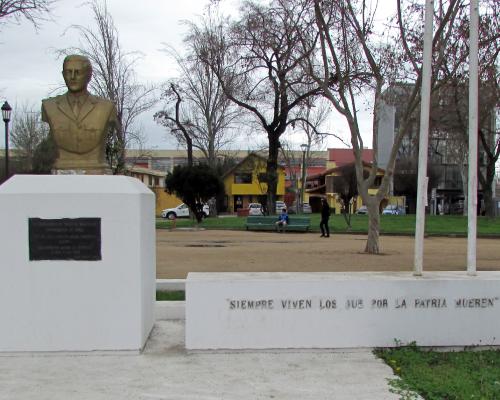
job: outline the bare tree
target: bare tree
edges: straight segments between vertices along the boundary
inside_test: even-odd
[[[302,143],[307,145],[304,156],[303,165],[304,163],[303,170],[301,179],[302,183],[300,194],[301,202],[304,197],[305,185],[307,178],[307,167],[309,166],[311,155],[311,150],[315,147],[319,147],[324,141],[326,137],[333,137],[340,141],[345,145],[347,145],[342,138],[334,133],[326,131],[322,129],[330,114],[331,108],[324,98],[310,98],[299,108],[298,119],[298,126],[305,134],[306,141]]]
[[[155,113],[155,120],[169,129],[171,134],[175,136],[179,143],[185,143],[187,152],[188,166],[193,166],[193,140],[191,130],[191,125],[189,120],[182,120],[181,113],[181,104],[183,100],[179,91],[175,84],[171,83],[169,89],[165,91],[164,95],[169,103],[174,101],[173,110],[165,110]]]
[[[41,114],[39,110],[35,111],[34,108],[24,104],[19,112],[16,113],[13,122],[12,130],[10,134],[13,146],[20,152],[20,155],[24,160],[25,169],[29,171],[33,171],[33,161],[35,154],[37,148],[43,140],[47,138],[48,132],[48,127],[41,120]]]
[[[460,171],[463,195],[465,199],[463,213],[467,216],[468,174],[468,91],[467,81],[459,83],[455,80],[451,80],[442,86],[431,107],[430,144],[433,156],[444,161],[448,164],[455,164]],[[483,192],[485,203],[485,209],[488,215],[493,215],[494,209],[492,186],[494,182],[495,164],[498,159],[500,149],[498,135],[496,128],[495,119],[496,104],[498,103],[498,90],[494,84],[489,83],[480,83],[479,90],[478,134],[480,143],[478,176]]]
[[[233,142],[235,130],[238,120],[242,115],[242,111],[227,98],[219,81],[213,70],[199,59],[199,47],[215,32],[220,28],[221,22],[218,17],[209,13],[199,26],[193,23],[189,23],[189,32],[185,39],[187,47],[187,54],[182,56],[169,46],[166,50],[176,62],[181,72],[180,77],[170,84],[164,95],[166,106],[164,110],[155,114],[155,119],[160,123],[166,126],[179,143],[199,149],[204,154],[209,166],[215,167],[220,150]],[[178,100],[182,99],[182,103]]]
[[[115,103],[117,109],[118,125],[115,140],[110,141],[108,148],[108,160],[110,159],[114,173],[121,173],[125,165],[125,150],[131,143],[143,141],[143,137],[136,125],[136,120],[139,115],[152,108],[156,103],[155,88],[138,83],[134,69],[135,65],[140,58],[140,54],[136,52],[124,52],[121,47],[117,31],[112,17],[108,10],[106,1],[93,0],[88,3],[92,10],[95,24],[95,28],[77,25],[71,27],[79,32],[81,41],[79,47],[62,50],[61,53],[66,54],[77,52],[89,58],[92,64],[93,76],[90,87],[97,95],[110,100]]]
[[[479,160],[483,162],[478,172],[478,177],[482,187],[486,214],[490,216],[494,215],[493,189],[495,170],[495,166],[500,154],[499,132],[496,122],[496,112],[500,104],[500,81],[499,66],[500,40],[500,6],[498,1],[490,0],[481,1],[479,28],[479,91],[477,100],[479,105],[478,123],[479,127],[478,131],[481,154]],[[469,68],[468,60],[469,52],[469,15],[465,13],[458,13],[455,24],[456,28],[451,31],[450,45],[445,48],[445,61],[440,67],[440,79],[443,83],[439,92],[439,103],[432,109],[438,113],[439,118],[434,118],[434,125],[441,131],[445,131],[457,145],[457,152],[463,180],[465,199],[467,198],[468,158],[468,103],[469,95],[468,90]],[[464,205],[464,213],[467,214],[466,199]]]
[[[363,0],[328,2],[312,0],[318,29],[320,37],[321,61],[318,65],[309,59],[309,72],[320,85],[325,96],[329,99],[333,106],[347,121],[351,134],[351,144],[354,152],[358,190],[369,211],[369,230],[365,251],[369,253],[379,253],[379,236],[380,226],[379,205],[387,195],[394,172],[395,160],[403,138],[406,134],[415,111],[420,103],[420,91],[422,79],[422,70],[421,63],[423,34],[421,21],[422,9],[417,1],[409,0],[408,13],[403,13],[402,0],[397,1],[398,8],[397,19],[399,32],[392,42],[383,43],[374,26],[377,3]],[[412,82],[412,88],[400,122],[399,129],[395,137],[384,177],[376,195],[370,195],[368,190],[373,184],[377,173],[378,122],[383,90],[392,79]],[[450,31],[457,14],[461,9],[463,1],[458,0],[443,0],[435,17],[434,50],[435,66],[443,63],[444,54],[442,50],[449,41]],[[370,172],[366,178],[363,177],[362,153],[364,144],[359,125],[358,115],[360,94],[368,92],[373,95],[373,140],[374,158]],[[433,77],[433,88],[437,86],[436,68]]]
[[[17,23],[24,19],[28,20],[31,23],[37,28],[39,27],[39,23],[44,20],[50,13],[52,6],[57,0],[0,0],[0,24],[4,24],[9,21]]]
[[[240,20],[211,36],[199,47],[199,56],[214,71],[226,95],[230,100],[253,116],[267,136],[268,144],[268,152],[266,172],[268,206],[270,210],[274,210],[278,178],[277,172],[280,138],[290,124],[297,122],[298,107],[308,98],[320,93],[319,87],[302,71],[301,60],[309,55],[315,48],[309,44],[314,43],[313,21],[304,17],[305,6],[298,2],[293,4],[293,10],[285,9],[279,0],[271,1],[270,5],[263,5],[260,1],[243,1]],[[308,34],[312,35],[307,41],[301,40]]]

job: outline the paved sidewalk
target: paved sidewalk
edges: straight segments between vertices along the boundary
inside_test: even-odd
[[[368,350],[349,352],[318,351],[216,352],[187,353],[184,348],[184,321],[157,321],[155,328],[143,354],[139,355],[96,355],[0,356],[0,400],[211,400],[259,400],[263,399],[286,400],[395,400],[400,397],[390,393],[386,378],[393,378],[392,371]]]

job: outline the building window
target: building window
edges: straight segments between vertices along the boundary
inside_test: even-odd
[[[154,186],[157,187],[159,186],[159,177],[154,177]]]
[[[148,180],[149,182],[149,186],[153,186],[153,178],[150,174],[148,177],[149,178]]]
[[[234,183],[237,184],[248,184],[252,183],[252,173],[235,173],[234,178]]]

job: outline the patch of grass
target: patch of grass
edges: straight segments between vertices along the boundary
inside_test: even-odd
[[[467,217],[453,215],[439,216],[427,215],[425,229],[427,235],[449,235],[466,236],[467,232]],[[416,220],[416,215],[395,216],[389,215],[382,215],[380,218],[380,230],[382,234],[391,234],[414,235]],[[245,230],[246,217],[225,216],[216,218],[211,217],[204,220],[199,226],[208,229]],[[478,217],[478,235],[485,237],[492,236],[500,236],[500,218],[496,218]],[[352,229],[349,231],[352,233],[366,234],[368,229],[368,215],[352,215],[351,220]],[[330,219],[330,230],[335,233],[347,233],[347,227],[342,215],[333,215]],[[320,215],[316,213],[309,215],[311,219],[311,225],[310,230],[313,232],[319,232]],[[176,224],[177,228],[196,227],[196,222],[190,219],[177,219]],[[172,225],[172,221],[161,219],[157,219],[157,228],[171,229]]]
[[[245,230],[246,218],[242,217],[231,216],[229,217],[211,217],[204,219],[202,223],[199,226],[203,228],[210,229]],[[176,219],[176,228],[184,228],[193,227],[197,226],[196,222],[192,219],[188,218]],[[171,229],[173,226],[173,222],[169,220],[165,219],[156,219],[156,227],[159,228]]]
[[[185,292],[183,291],[156,291],[156,300],[159,301],[184,301],[185,299]]]
[[[427,400],[500,400],[500,350],[446,352],[424,351],[413,345],[391,349],[378,349],[374,353],[385,361],[399,378],[389,381],[393,392],[401,395],[403,399],[414,399],[412,393],[417,393]]]

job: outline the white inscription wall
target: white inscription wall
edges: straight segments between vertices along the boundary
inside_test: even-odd
[[[186,348],[191,349],[335,348],[394,346],[396,341],[406,343],[416,341],[420,346],[500,345],[500,272],[483,272],[477,277],[469,277],[463,272],[427,273],[422,279],[407,273],[190,273],[186,283]]]

